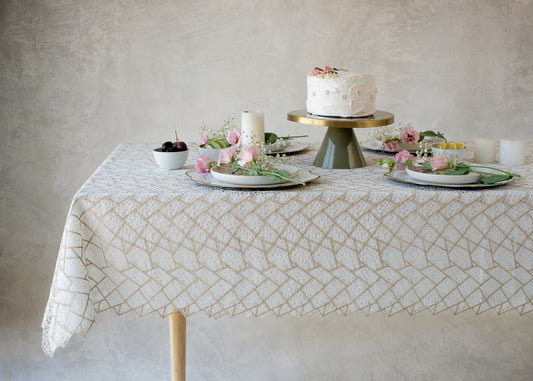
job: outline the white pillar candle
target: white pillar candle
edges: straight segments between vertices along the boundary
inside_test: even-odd
[[[243,111],[241,114],[241,121],[242,143],[243,148],[244,147],[253,143],[252,142],[260,143],[264,143],[264,115],[263,111]]]
[[[502,139],[500,142],[500,165],[507,166],[516,166],[523,165],[525,161],[525,143],[523,140],[507,139]]]
[[[491,164],[496,162],[496,139],[491,137],[476,137],[474,140],[474,163],[483,164]]]

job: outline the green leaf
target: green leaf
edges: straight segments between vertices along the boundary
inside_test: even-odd
[[[511,177],[507,175],[489,175],[491,176],[483,177],[480,181],[481,183],[488,184],[494,184],[498,182],[504,181],[510,179]]]
[[[278,139],[278,138],[277,134],[269,132],[265,132],[265,144],[274,144]]]
[[[435,132],[431,130],[427,130],[427,131],[420,132],[418,141],[420,142],[426,137],[436,137],[444,139],[446,141],[447,141],[443,133],[439,132]]]
[[[269,174],[265,175],[269,178],[276,181],[280,181],[283,180],[274,174],[270,173]]]
[[[284,170],[280,170],[276,171],[276,173],[283,177],[289,178],[290,174],[288,171]]]
[[[469,173],[471,171],[467,168],[463,168],[463,169],[450,170],[445,173],[447,175],[465,175]]]
[[[431,172],[433,170],[430,164],[431,163],[421,163],[420,165],[423,169]]]
[[[470,166],[461,162],[462,163],[457,163],[455,166],[456,169],[465,169],[470,171]]]

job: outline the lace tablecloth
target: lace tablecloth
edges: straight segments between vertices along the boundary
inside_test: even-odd
[[[368,314],[379,312],[389,315],[405,311],[411,314],[428,309],[436,313],[450,309],[454,313],[470,310],[479,313],[486,311],[527,313],[533,309],[533,162],[512,170],[524,176],[505,186],[483,190],[460,190],[418,186],[398,183],[384,177],[384,169],[371,163],[379,156],[365,151],[368,167],[351,170],[328,170],[311,166],[317,149],[289,157],[288,162],[322,177],[306,186],[260,191],[230,190],[199,185],[187,179],[184,172],[193,169],[197,153],[191,149],[185,169],[170,172],[159,169],[152,158],[152,144],[121,144],[105,161],[74,196],[67,218],[43,323],[43,351],[51,356],[59,346],[64,347],[74,334],[86,335],[98,313],[112,308],[118,315],[133,311],[140,317],[156,311],[163,317],[177,309],[187,316],[201,312],[213,317],[243,315],[251,316],[349,313],[360,310]]]

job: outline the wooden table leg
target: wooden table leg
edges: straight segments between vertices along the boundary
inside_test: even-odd
[[[171,362],[171,367],[172,381],[186,381],[186,318],[178,310],[169,315],[170,340]]]

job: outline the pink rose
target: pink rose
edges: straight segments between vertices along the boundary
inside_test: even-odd
[[[400,138],[403,143],[408,144],[417,144],[420,136],[418,131],[417,131],[411,126],[407,127],[401,128],[400,134]]]
[[[445,169],[449,167],[450,161],[449,157],[442,156],[439,154],[438,154],[430,159],[430,164],[433,170]]]
[[[200,173],[206,173],[210,172],[211,165],[211,161],[207,155],[201,155],[197,158],[195,166],[197,172]]]
[[[389,151],[397,151],[398,149],[398,142],[393,140],[387,141],[387,137],[384,137],[382,140],[383,148]]]
[[[251,145],[242,149],[237,157],[238,159],[238,164],[245,167],[248,167],[252,161],[257,159],[259,155],[259,150],[255,145]]]
[[[201,145],[202,145],[206,144],[209,140],[209,137],[206,135],[202,135],[201,140]]]
[[[237,157],[237,153],[235,151],[232,147],[228,147],[230,148],[221,149],[219,152],[218,161],[218,165],[226,164],[231,162],[232,158],[236,158]]]
[[[227,140],[231,146],[240,146],[241,142],[241,130],[237,129],[231,129],[233,130],[229,130],[227,136]]]
[[[399,163],[411,162],[414,158],[415,157],[406,150],[402,150],[395,155],[395,161]],[[403,170],[407,167],[403,165],[398,165],[396,169]]]

